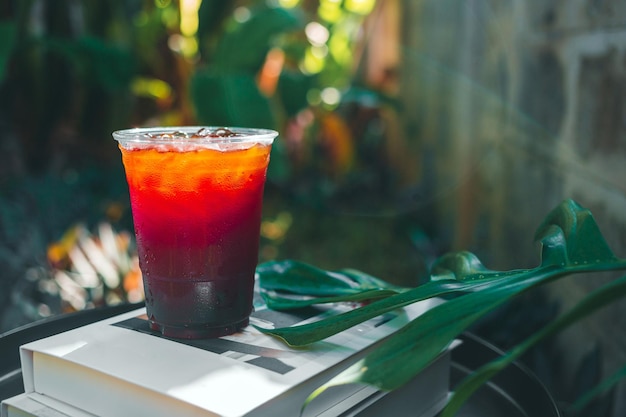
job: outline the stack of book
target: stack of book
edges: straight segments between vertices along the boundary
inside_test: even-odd
[[[384,339],[418,316],[442,301],[432,298],[377,317],[308,347],[295,349],[272,337],[263,334],[250,325],[238,334],[215,339],[187,340],[166,338],[150,329],[143,308],[24,345],[20,349],[25,393],[2,401],[2,417],[27,416],[116,416],[200,416],[247,417],[290,416],[317,417],[367,417],[383,415],[432,417],[440,411],[448,397],[450,357],[447,350],[408,385],[390,393],[379,391],[371,386],[352,384],[329,388],[302,409],[305,400],[318,387],[365,355]],[[314,321],[350,308],[344,304],[321,308],[310,308],[289,312],[269,310],[258,298],[251,322],[261,327],[282,327]]]

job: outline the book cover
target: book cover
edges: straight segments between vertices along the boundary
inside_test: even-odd
[[[24,394],[26,393],[15,396],[2,401],[0,412],[0,417],[94,417],[93,415],[74,408],[65,404],[50,398],[42,396],[36,393]]]
[[[216,339],[183,340],[166,338],[149,329],[144,308],[21,346],[20,352],[26,393],[34,393],[60,401],[78,409],[100,416],[141,415],[161,416],[182,415],[195,416],[254,417],[299,415],[303,402],[313,390],[364,355],[372,346],[442,300],[431,299],[377,317],[304,349],[293,349],[276,339],[261,333],[251,326],[236,334]],[[359,385],[347,385],[329,389],[306,408],[303,416],[322,416],[339,415],[376,392],[375,388]],[[263,327],[282,327],[316,320],[351,307],[343,304],[324,308],[310,308],[293,312],[280,312],[267,309],[259,298],[250,322]],[[447,386],[440,389],[439,396],[447,394]]]

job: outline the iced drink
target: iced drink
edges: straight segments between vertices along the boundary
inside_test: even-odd
[[[119,143],[128,183],[140,264],[143,277],[147,312],[151,327],[167,336],[183,338],[217,337],[235,332],[248,324],[253,302],[254,274],[258,259],[259,236],[263,193],[272,142],[278,133],[267,129],[176,127],[169,128],[132,129],[114,132],[113,136]]]

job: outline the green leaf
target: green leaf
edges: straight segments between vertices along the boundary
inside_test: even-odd
[[[527,271],[511,271],[503,272],[491,271],[484,267],[475,255],[469,252],[458,252],[445,255],[438,259],[433,266],[432,281],[419,286],[371,303],[365,306],[316,322],[290,327],[275,329],[258,329],[262,332],[276,336],[282,339],[291,346],[302,346],[317,342],[365,321],[377,316],[425,299],[451,294],[476,291],[493,284],[494,280],[503,280],[510,277],[515,277]],[[308,281],[302,277],[306,274],[292,275],[293,269],[275,267],[270,275],[262,269],[260,276],[280,282],[280,286],[271,284],[261,278],[260,283],[262,289],[275,289],[279,288],[285,291],[293,290],[301,294],[321,294],[300,286]],[[283,261],[289,265],[296,265],[304,271],[311,273],[315,271],[316,277],[324,276],[325,272],[317,268],[292,261]],[[277,302],[269,296],[266,300],[270,303]]]
[[[261,287],[268,290],[281,290],[296,294],[324,296],[354,294],[366,290],[385,288],[399,288],[387,282],[362,272],[351,269],[336,271],[326,271],[302,262],[290,260],[272,261],[259,265],[256,270]]]
[[[299,308],[316,304],[341,302],[342,301],[362,301],[383,298],[405,290],[372,276],[356,270],[348,269],[337,271],[326,271],[304,263],[291,260],[284,261],[272,261],[259,265],[256,271],[258,275],[261,289],[261,294],[269,308],[276,309],[288,309]]]
[[[442,256],[433,266],[433,271],[437,271],[432,281],[412,289],[404,289],[400,293],[324,320],[303,325],[277,329],[258,329],[264,332],[279,337],[291,346],[304,346],[324,339],[369,319],[422,300],[449,294],[477,291],[494,283],[490,278],[503,279],[526,271],[517,271],[497,272],[486,269],[474,255],[468,252],[460,252]],[[302,263],[291,261],[263,264],[273,266],[270,274],[262,267],[260,276],[279,281],[283,290],[293,290],[301,294],[312,294],[316,290],[309,290],[306,283],[321,279],[333,279],[329,272]],[[260,284],[262,288],[280,288],[261,279]],[[294,268],[284,268],[280,265],[288,265]],[[291,284],[292,276],[297,285]],[[307,279],[307,276],[316,278]]]
[[[114,44],[92,36],[83,36],[78,39],[75,44],[82,72],[81,74],[86,82],[92,82],[102,87],[106,90],[118,93],[126,90],[136,72],[135,61],[131,51]]]
[[[126,90],[136,72],[135,61],[130,51],[122,47],[93,36],[82,36],[76,39],[69,40],[61,37],[48,37],[41,41],[41,45],[48,51],[63,57],[86,85],[96,85],[105,89],[118,93]]]
[[[377,350],[324,385],[320,390],[334,385],[357,382],[373,385],[385,390],[391,390],[402,386],[423,369],[463,331],[479,318],[515,296],[536,286],[573,273],[614,269],[626,269],[626,261],[617,259],[607,246],[590,212],[571,201],[565,201],[551,213],[537,231],[536,237],[543,244],[542,261],[539,267],[529,270],[510,271],[502,274],[487,269],[474,257],[468,254],[443,257],[437,268],[460,279],[481,284],[480,290],[460,296],[435,307],[410,323],[383,343]],[[590,246],[602,249],[594,249],[594,256],[590,258],[581,248]]]
[[[234,8],[237,6],[234,1],[207,1],[200,3],[200,7],[198,11],[198,28],[197,35],[200,43],[201,55],[209,55],[210,51],[209,47],[215,38],[219,37],[223,30],[224,22],[228,16],[232,14]]]
[[[417,288],[373,302],[369,305],[354,310],[310,325],[270,330],[264,332],[283,338],[288,344],[297,345],[312,343],[387,311],[427,298],[453,292],[464,292],[461,296],[447,301],[431,309],[388,338],[378,349],[322,386],[310,397],[309,401],[329,387],[349,383],[365,383],[388,391],[402,386],[422,370],[446,348],[460,333],[485,314],[519,294],[532,288],[569,274],[581,272],[626,269],[626,261],[615,257],[604,240],[590,212],[569,199],[550,213],[537,231],[536,238],[543,246],[540,266],[529,270],[495,271],[489,270],[472,253],[462,252],[445,255],[438,260],[433,267],[431,282]]]
[[[267,306],[272,309],[277,310],[281,310],[296,309],[314,305],[335,303],[344,302],[368,302],[374,300],[388,297],[398,293],[392,290],[382,290],[365,290],[354,294],[337,296],[320,297],[292,296],[271,291],[263,291],[261,294]]]
[[[435,281],[449,279],[466,282],[475,282],[478,284],[483,284],[488,281],[505,278],[527,272],[529,270],[494,271],[486,268],[478,258],[473,253],[464,251],[445,254],[436,260],[431,268],[431,281]]]
[[[304,27],[301,21],[293,11],[287,9],[262,6],[257,8],[250,8],[251,15],[249,19],[240,23],[233,22],[230,28],[224,31],[221,35],[211,62],[220,72],[241,71],[255,74],[261,67],[268,51],[272,45],[272,39],[278,35]]]
[[[555,320],[535,334],[500,357],[477,370],[460,383],[442,414],[442,417],[452,417],[472,394],[486,382],[517,359],[528,350],[547,337],[552,335],[613,302],[620,299],[626,295],[626,275],[601,287],[587,296],[575,306],[572,310]],[[608,389],[608,384],[616,382],[624,374],[618,373],[606,384],[599,386],[598,391]],[[582,405],[586,403],[581,400]]]
[[[405,384],[421,371],[434,359],[462,332],[480,317],[505,302],[518,292],[547,277],[547,273],[535,276],[527,275],[518,276],[516,280],[503,282],[499,281],[497,285],[487,286],[476,292],[467,294],[445,302],[431,309],[395,333],[376,350],[326,384],[325,387],[354,382],[369,384],[384,390],[393,390]]]
[[[245,126],[261,128],[275,128],[275,122],[269,100],[261,94],[257,87],[254,74],[245,72],[219,73],[207,70],[198,70],[190,79],[190,95],[199,123],[217,126]]]
[[[413,289],[378,300],[364,306],[315,322],[297,326],[273,329],[257,328],[261,332],[278,337],[291,346],[303,346],[320,341],[324,339],[372,318],[419,301],[441,295],[470,289],[477,286],[453,280],[432,282]]]
[[[572,266],[594,264],[599,264],[603,262],[611,262],[617,260],[601,233],[590,211],[583,208],[573,200],[566,200],[551,212],[547,216],[537,230],[535,239],[543,244],[542,265],[567,265]]]
[[[284,69],[280,75],[277,87],[277,93],[284,108],[286,117],[294,117],[303,109],[307,108],[309,104],[307,97],[308,92],[315,86],[316,77],[293,70]]]
[[[573,412],[577,413],[583,410],[593,399],[602,394],[606,392],[624,378],[626,378],[626,366],[624,366],[609,377],[601,382],[574,402],[570,408]]]

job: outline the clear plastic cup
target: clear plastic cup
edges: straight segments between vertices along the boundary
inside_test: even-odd
[[[200,127],[156,127],[114,131],[113,136],[119,143],[128,184],[140,265],[143,277],[147,312],[151,328],[171,337],[182,338],[217,337],[233,333],[246,326],[253,307],[254,272],[257,264],[263,192],[272,143],[278,132],[263,129]]]

